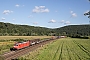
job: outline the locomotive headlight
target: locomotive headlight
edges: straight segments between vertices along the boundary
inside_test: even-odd
[[[15,47],[17,46],[12,46]]]

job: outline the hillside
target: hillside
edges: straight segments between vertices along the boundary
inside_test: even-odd
[[[56,31],[59,35],[63,35],[74,36],[78,35],[79,36],[90,36],[90,25],[68,25],[70,26],[66,26],[59,28],[55,29],[55,33]]]
[[[0,36],[37,36],[37,35],[41,36],[46,35],[48,36],[53,35],[65,35],[70,36],[75,35],[86,36],[90,36],[90,25],[73,25],[65,26],[60,28],[52,29],[44,27],[39,27],[24,25],[19,25],[8,23],[0,22]]]
[[[43,27],[37,27],[25,25],[17,25],[9,23],[6,23],[0,22],[0,35],[12,35],[10,36],[15,35],[19,36],[17,35],[24,36],[30,36],[33,35],[31,36],[39,35],[48,35],[50,31],[51,29]],[[47,34],[47,33],[48,33],[48,34]]]

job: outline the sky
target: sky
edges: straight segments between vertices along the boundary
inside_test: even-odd
[[[87,0],[0,0],[0,22],[10,23],[15,24],[23,25],[36,26],[51,28],[57,28],[68,25],[78,25],[85,24],[89,24],[89,20],[90,20],[87,16],[84,16],[84,13],[89,11],[90,9],[90,2]]]

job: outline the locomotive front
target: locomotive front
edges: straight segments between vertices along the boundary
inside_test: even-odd
[[[13,47],[9,49],[12,51],[18,50],[19,46],[18,42],[17,44],[16,42]]]

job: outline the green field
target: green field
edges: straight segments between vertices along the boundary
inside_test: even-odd
[[[10,51],[10,48],[13,46],[15,42],[23,40],[31,40],[39,38],[41,39],[46,38],[51,38],[53,36],[0,36],[0,54],[4,54],[2,53]]]
[[[28,39],[26,40],[31,39],[33,39],[42,38],[40,39],[45,38],[51,38],[53,36],[0,36],[0,40],[5,40],[18,39]]]
[[[40,49],[34,50],[36,51],[31,52],[27,55],[23,56],[18,59],[22,60],[26,60],[24,59],[29,60],[90,60],[90,39],[83,39],[69,38],[61,38],[63,39],[59,39],[54,42],[51,42],[51,43],[39,48]]]

